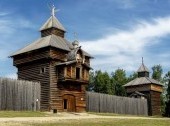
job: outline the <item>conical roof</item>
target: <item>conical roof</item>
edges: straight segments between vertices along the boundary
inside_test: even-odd
[[[55,28],[59,29],[63,31],[66,31],[62,24],[61,24],[57,18],[53,15],[45,22],[45,23],[40,29],[40,31],[45,30],[51,28]]]
[[[149,70],[144,64],[143,62],[142,64],[137,71],[138,72],[149,72]]]

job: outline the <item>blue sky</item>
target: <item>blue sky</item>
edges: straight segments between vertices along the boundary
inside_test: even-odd
[[[95,57],[91,63],[94,70],[100,70],[111,72],[118,68],[124,68],[129,74],[137,70],[141,63],[141,57],[144,57],[144,61],[150,70],[153,65],[160,64],[163,66],[164,73],[170,70],[170,19],[170,0],[28,0],[0,0],[0,76],[5,77],[16,77],[17,69],[13,66],[11,58],[8,58],[9,55],[19,49],[32,42],[40,37],[39,29],[42,25],[50,16],[50,11],[47,4],[54,4],[60,11],[55,15],[57,17],[67,30],[66,37],[68,40],[73,41],[74,37],[73,33],[78,32],[78,39],[82,48],[91,54]]]

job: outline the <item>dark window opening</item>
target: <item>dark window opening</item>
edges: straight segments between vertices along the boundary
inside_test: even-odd
[[[64,99],[64,109],[67,109],[67,99]]]
[[[80,79],[80,68],[76,68],[76,79]]]
[[[58,67],[57,71],[58,75],[59,80],[60,79],[64,78],[64,67]]]
[[[44,67],[40,68],[40,73],[45,73],[46,69],[47,68]]]

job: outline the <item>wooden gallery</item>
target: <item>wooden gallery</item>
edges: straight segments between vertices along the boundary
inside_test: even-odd
[[[66,30],[65,29],[55,16],[54,11],[55,13],[55,7],[53,7],[51,16],[40,29],[41,34],[41,38],[40,38],[23,48],[17,51],[10,56],[13,58],[13,63],[18,69],[18,79],[33,81],[40,82],[41,84],[41,92],[40,107],[42,111],[47,111],[54,110],[60,112],[64,111],[71,112],[81,112],[85,111],[86,106],[85,91],[86,86],[89,81],[90,60],[92,57],[79,46],[79,42],[76,40],[71,43],[64,38]]]

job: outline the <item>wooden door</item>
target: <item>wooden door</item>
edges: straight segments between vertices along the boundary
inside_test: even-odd
[[[64,95],[63,98],[63,110],[66,112],[75,112],[76,110],[76,105],[75,96],[71,95]]]

